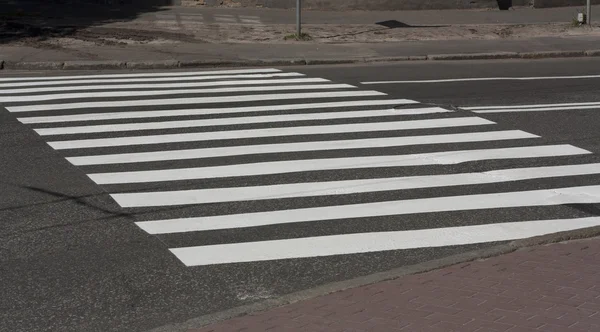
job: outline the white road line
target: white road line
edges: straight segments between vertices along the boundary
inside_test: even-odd
[[[575,79],[591,79],[600,78],[600,75],[581,75],[579,76],[565,76],[543,77],[500,77],[478,78],[467,78],[445,79],[423,80],[414,80],[378,81],[362,82],[360,83],[366,85],[385,84],[413,84],[436,83],[466,82],[491,81],[520,81],[543,80],[552,80]]]
[[[170,181],[247,176],[329,170],[412,166],[457,164],[471,161],[528,158],[551,157],[587,154],[592,152],[569,145],[553,145],[547,146],[451,151],[420,154],[342,158],[278,161],[220,166],[173,169],[87,174],[91,179],[98,184],[144,183]]]
[[[230,93],[243,92],[258,92],[296,90],[315,90],[338,89],[349,89],[357,87],[347,84],[304,84],[302,85],[280,85],[268,86],[246,87],[211,88],[195,89],[178,89],[156,90],[132,91],[90,92],[55,94],[12,96],[0,97],[0,103],[25,102],[31,102],[57,100],[72,99],[99,98],[131,97],[148,96],[162,96],[167,95],[190,94]]]
[[[187,88],[201,87],[248,85],[262,85],[310,83],[319,83],[330,82],[329,80],[321,78],[291,78],[289,79],[273,79],[251,80],[230,80],[202,82],[192,82],[184,83],[180,82],[172,83],[157,83],[135,84],[115,84],[93,85],[79,85],[66,87],[62,86],[41,87],[33,88],[5,89],[0,90],[0,94],[8,95],[13,94],[40,93],[48,92],[79,91],[110,90],[154,89]]]
[[[591,204],[600,203],[600,185],[589,186],[538,190],[471,195],[425,198],[405,200],[319,207],[228,215],[161,220],[139,222],[135,223],[149,234],[166,234],[197,231],[243,228],[270,225],[343,219],[415,214],[424,213],[522,207],[559,205],[566,204]]]
[[[96,84],[119,83],[152,82],[160,82],[175,81],[179,82],[184,81],[213,80],[252,78],[294,77],[304,76],[304,74],[291,72],[289,73],[276,73],[254,74],[217,75],[175,77],[139,78],[115,79],[90,79],[47,81],[25,82],[20,82],[4,83],[0,84],[0,88],[10,88],[34,86],[50,86],[76,84]],[[69,89],[66,86],[65,89]]]
[[[582,106],[599,106],[600,102],[585,102],[583,103],[570,103],[548,104],[526,105],[513,105],[491,106],[483,106],[465,107],[461,107],[462,109],[467,110],[488,110],[492,109],[496,110],[501,109],[519,109],[536,108],[559,107]]]
[[[591,227],[600,226],[600,217],[588,217],[590,218],[541,220],[468,226],[415,230],[350,234],[252,242],[213,245],[192,247],[174,248],[169,250],[187,266],[199,266],[219,264],[250,262],[285,259],[316,257],[396,250],[451,246],[522,239],[549,234]]]
[[[112,198],[122,207],[145,207],[183,205],[258,200],[339,195],[385,191],[469,185],[474,185],[559,177],[600,174],[600,163],[592,164],[507,169],[476,173],[468,173],[370,179],[339,181],[298,183],[262,186],[238,187],[206,189],[157,192],[144,192],[111,194]]]
[[[465,107],[461,108],[477,113],[497,113],[520,112],[554,111],[573,110],[598,109],[600,108],[600,102],[589,102],[585,103],[575,103],[553,104],[528,105],[496,106],[487,106]]]
[[[368,123],[360,123],[333,125],[286,127],[207,132],[198,132],[159,135],[137,136],[59,141],[51,141],[47,143],[56,150],[101,147],[125,146],[185,142],[209,141],[216,140],[250,138],[307,135],[329,134],[363,132],[388,131],[435,128],[487,125],[494,124],[494,122],[478,117],[465,117],[463,118],[431,119],[423,120]]]
[[[70,122],[79,121],[96,121],[122,119],[165,117],[219,114],[230,114],[250,112],[260,112],[290,110],[322,109],[331,108],[356,107],[391,105],[398,105],[419,104],[416,101],[404,99],[390,99],[388,100],[363,100],[336,102],[292,104],[286,104],[263,106],[255,106],[197,109],[187,109],[156,111],[140,111],[97,113],[93,113],[69,115],[46,116],[17,118],[23,124],[43,123]],[[397,111],[405,115],[413,115],[435,113],[431,112],[432,108],[419,108],[415,109],[400,109]]]
[[[239,95],[234,96],[212,97],[181,98],[132,100],[116,101],[94,102],[85,102],[58,104],[45,104],[5,107],[10,112],[21,112],[42,111],[59,110],[76,109],[134,107],[145,106],[177,105],[196,104],[230,103],[235,102],[264,101],[299,99],[324,98],[359,97],[374,96],[384,96],[387,94],[376,91],[368,90],[366,91],[323,92],[273,94]]]
[[[173,72],[151,73],[121,74],[95,75],[83,75],[79,76],[75,75],[63,76],[50,76],[28,77],[10,77],[0,78],[0,82],[7,81],[37,81],[60,80],[88,79],[107,78],[128,78],[143,77],[147,78],[162,77],[175,77],[190,76],[205,75],[228,74],[239,74],[262,73],[270,73],[281,72],[281,70],[269,68],[265,69],[251,69],[229,70],[205,71],[183,72]]]
[[[529,108],[507,109],[500,109],[478,110],[473,110],[472,112],[480,114],[489,113],[499,113],[522,112],[532,112],[555,111],[579,110],[600,109],[600,104],[592,106],[582,106],[560,107],[536,108]]]
[[[195,149],[161,151],[133,153],[67,157],[66,159],[74,165],[80,166],[85,165],[97,165],[116,164],[178,160],[231,156],[273,153],[351,149],[392,147],[434,144],[442,144],[520,139],[538,138],[539,136],[516,130],[504,131],[420,136],[394,137],[377,138],[350,140],[324,141],[243,146]]]
[[[345,119],[369,117],[369,118],[390,116],[405,115],[402,110],[394,109],[387,109],[383,110],[354,111],[344,112],[332,112],[300,114],[289,114],[264,116],[242,117],[193,120],[154,122],[131,123],[119,124],[77,126],[73,127],[39,128],[34,130],[40,135],[56,135],[107,132],[134,131],[139,130],[164,129],[214,126],[226,125],[266,123],[273,123],[295,121],[317,120],[340,119]],[[441,108],[431,108],[427,109],[420,109],[424,112],[429,111],[425,114],[451,112]]]

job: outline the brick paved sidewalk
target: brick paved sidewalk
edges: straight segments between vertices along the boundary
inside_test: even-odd
[[[248,331],[328,331],[458,331],[462,332],[477,331],[561,331],[600,331],[600,238],[526,248],[503,256],[456,265],[426,273],[402,277],[398,279],[342,291],[255,314],[237,318],[202,328],[189,330],[191,332]]]

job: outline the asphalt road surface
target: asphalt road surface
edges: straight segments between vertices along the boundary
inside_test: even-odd
[[[0,79],[0,222],[0,331],[142,331],[316,286],[489,246],[514,239],[600,225],[600,137],[600,75],[600,60],[596,59],[534,61],[422,62],[356,66],[329,66],[156,72],[6,73]]]

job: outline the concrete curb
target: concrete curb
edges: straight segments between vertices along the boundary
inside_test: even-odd
[[[451,54],[429,55],[428,58],[430,60],[477,60],[500,59],[515,59],[520,58],[519,53],[515,52],[497,52],[495,53],[483,53],[461,54]]]
[[[551,234],[527,239],[512,241],[508,243],[485,249],[477,250],[413,265],[378,273],[349,280],[327,284],[310,289],[282,296],[275,299],[270,299],[195,318],[182,323],[168,325],[147,331],[148,332],[182,332],[201,327],[217,322],[274,308],[348,289],[367,285],[388,280],[396,279],[402,276],[426,272],[457,264],[463,263],[479,259],[483,259],[510,253],[522,249],[534,246],[595,237],[600,236],[600,226],[578,230]]]
[[[378,57],[339,59],[279,59],[257,60],[189,60],[179,61],[175,60],[155,61],[66,61],[44,62],[13,62],[0,60],[0,69],[13,70],[95,70],[108,69],[112,70],[121,69],[133,70],[140,69],[168,69],[191,68],[236,67],[269,66],[329,65],[411,61],[427,61],[487,60],[510,59],[539,59],[585,57],[600,57],[600,50],[586,50],[582,51],[563,51],[515,52],[474,53],[456,54],[433,54],[429,55]]]

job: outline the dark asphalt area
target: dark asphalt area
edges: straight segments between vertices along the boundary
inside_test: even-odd
[[[28,127],[17,121],[15,115],[0,109],[0,269],[0,331],[143,331],[249,303],[321,285],[494,245],[487,244],[250,263],[186,267],[166,249],[190,245],[254,241],[317,235],[426,228],[541,219],[574,218],[600,214],[598,205],[557,206],[449,212],[370,218],[368,224],[362,219],[275,225],[250,228],[155,236],[147,234],[135,225],[134,221],[272,210],[437,196],[463,195],[600,184],[600,175],[541,179],[505,183],[411,190],[407,192],[381,192],[310,198],[210,204],[186,207],[122,209],[109,196],[107,192],[89,179],[84,172],[94,171],[94,167],[74,167]],[[365,81],[441,79],[446,78],[514,76],[552,76],[600,74],[600,58],[525,61],[421,62],[349,66],[310,66],[281,68],[335,81],[384,92],[395,98],[406,98],[446,107],[457,106],[539,104],[600,101],[600,78],[590,79],[371,85],[359,85]],[[599,110],[478,114],[499,124],[496,130],[517,129],[542,136],[534,142],[514,141],[449,144],[448,149],[468,149],[567,143],[597,153],[600,149],[600,114]],[[532,160],[489,160],[458,165],[406,167],[379,171],[377,177],[476,171],[499,168],[529,167],[600,162],[595,154]],[[314,172],[300,176],[292,174],[253,178],[254,184],[266,184],[370,177],[370,169],[340,172]],[[369,149],[363,155],[375,155],[383,152],[406,153],[441,150],[436,146]],[[237,183],[238,179],[192,180],[176,187],[207,185],[222,187]],[[446,129],[409,130],[399,135],[421,135],[452,132]],[[172,167],[195,167],[198,160],[169,162]],[[289,154],[286,159],[326,155],[320,152]],[[140,190],[154,188],[169,189],[170,183],[139,185]],[[337,137],[378,137],[386,134],[372,133],[368,135],[330,135]],[[113,171],[134,169],[131,165],[113,165]],[[264,141],[291,142],[293,138],[272,138]],[[37,73],[7,72],[3,75],[41,75]],[[251,129],[259,125],[240,125],[231,129]],[[470,114],[465,111],[443,115],[453,117]],[[220,158],[210,162],[225,164],[233,160]],[[72,72],[60,71],[49,75],[65,75]],[[110,191],[120,191],[119,184]],[[408,116],[417,120],[425,116]],[[473,132],[483,130],[474,126]]]

